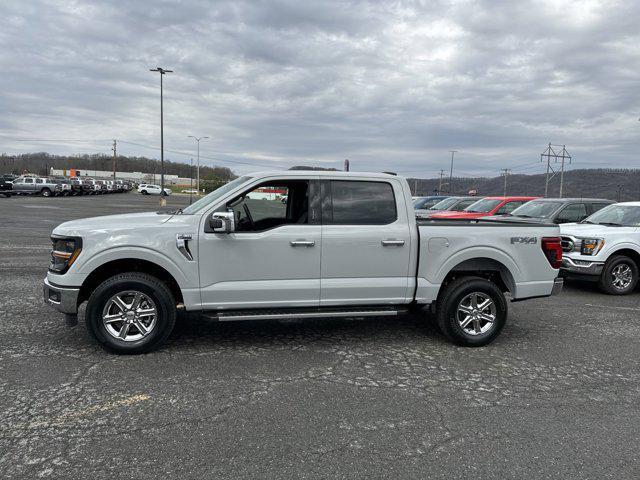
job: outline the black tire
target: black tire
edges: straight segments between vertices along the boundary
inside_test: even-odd
[[[148,193],[146,190],[142,190],[140,193],[143,195],[147,195]]]
[[[612,295],[626,295],[632,293],[638,284],[639,276],[639,271],[638,266],[634,260],[627,256],[623,255],[612,255],[606,262],[598,282],[599,288],[605,293]],[[628,284],[617,286],[615,282],[620,279],[615,278],[620,274],[616,273],[621,269],[627,267],[631,277]]]
[[[48,188],[43,188],[40,192],[43,197],[50,197],[52,194],[51,190]]]
[[[504,294],[496,284],[481,277],[465,276],[455,280],[445,287],[437,300],[436,309],[436,322],[442,333],[451,341],[461,346],[470,347],[478,347],[487,345],[497,338],[506,323],[508,312],[508,306]],[[494,307],[494,322],[489,322],[479,319],[477,324],[482,333],[471,334],[463,328],[459,320],[458,309],[462,302],[466,302],[472,295],[476,293],[491,300]],[[476,322],[471,321],[467,328],[475,330]],[[491,309],[483,311],[491,314]],[[482,331],[487,326],[486,330]]]
[[[116,275],[106,280],[95,289],[89,298],[85,314],[85,320],[87,328],[97,342],[109,350],[121,354],[136,354],[148,352],[160,346],[169,336],[175,324],[176,314],[176,305],[174,297],[168,287],[154,276],[143,273],[130,272]],[[104,308],[112,297],[121,292],[129,292],[131,291],[140,292],[152,300],[156,307],[156,316],[155,325],[149,333],[137,340],[127,341],[117,338],[107,330],[102,318]]]

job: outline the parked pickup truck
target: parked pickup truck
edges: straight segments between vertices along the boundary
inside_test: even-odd
[[[25,195],[26,194],[34,194],[41,195],[45,197],[56,195],[62,192],[62,187],[50,179],[42,177],[20,177],[13,181],[13,191],[17,194]]]
[[[85,321],[95,340],[114,351],[132,353],[148,351],[163,343],[173,328],[178,309],[200,313],[220,321],[286,318],[395,316],[408,311],[431,312],[445,335],[459,346],[485,346],[497,337],[507,320],[507,296],[514,300],[548,296],[560,291],[563,281],[557,277],[562,255],[558,226],[481,220],[416,221],[408,182],[394,175],[334,172],[289,171],[280,173],[258,173],[237,178],[185,208],[174,212],[126,214],[70,221],[53,229],[51,262],[44,284],[44,301],[65,314],[70,325],[76,324],[79,304],[86,302]],[[249,198],[257,189],[282,191],[288,201]]]
[[[13,181],[16,177],[9,174],[0,175],[0,193],[6,197],[10,197],[12,195],[13,185]]]
[[[563,276],[587,280],[597,281],[600,289],[607,293],[621,295],[632,293],[638,284],[640,264],[640,202],[626,202],[606,206],[579,223],[570,223],[561,225],[563,256],[562,268],[561,272]]]

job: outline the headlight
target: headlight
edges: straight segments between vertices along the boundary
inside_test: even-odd
[[[582,239],[581,254],[586,255],[595,255],[601,250],[604,245],[604,239],[596,238],[586,238]]]
[[[75,261],[80,253],[82,248],[82,240],[78,237],[51,237],[53,246],[51,254],[51,262],[49,268],[50,271],[57,273],[65,273]]]

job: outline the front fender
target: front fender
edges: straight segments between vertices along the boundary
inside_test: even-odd
[[[167,255],[156,250],[144,247],[136,246],[120,246],[103,250],[99,252],[95,253],[78,267],[78,275],[86,276],[101,266],[112,261],[127,259],[132,259],[145,260],[155,264],[161,267],[171,274],[182,290],[198,287],[183,268]]]

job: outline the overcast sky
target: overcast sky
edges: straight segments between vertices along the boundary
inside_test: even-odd
[[[426,1],[422,2],[382,1],[129,1],[2,0],[0,10],[0,152],[110,153],[110,139],[117,137],[121,154],[159,157],[159,75],[148,70],[158,65],[176,72],[165,77],[165,147],[168,160],[188,161],[190,157],[174,152],[195,152],[195,143],[188,135],[211,136],[201,144],[202,163],[228,166],[238,173],[304,164],[341,168],[344,158],[350,158],[353,170],[393,170],[410,176],[431,177],[449,166],[450,150],[456,150],[456,174],[498,175],[501,168],[513,168],[515,174],[542,171],[539,156],[547,143],[565,144],[574,158],[573,168],[640,166],[640,1]]]

